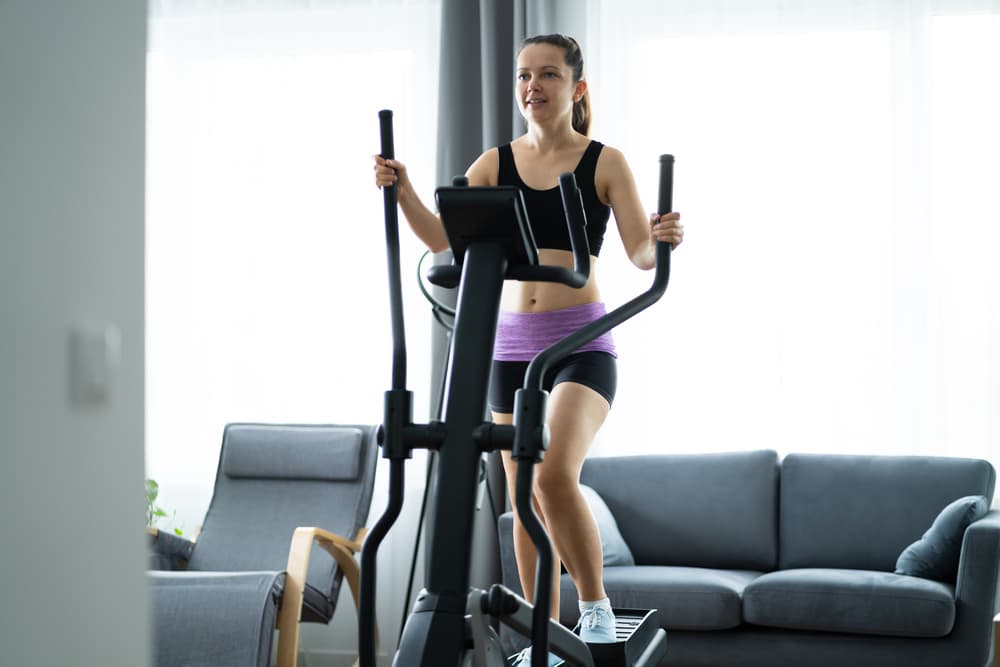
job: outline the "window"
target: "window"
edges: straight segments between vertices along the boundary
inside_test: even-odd
[[[676,153],[674,208],[683,213],[688,239],[675,258],[671,285],[660,305],[616,333],[621,348],[619,397],[596,450],[604,454],[768,448],[791,451],[959,454],[997,459],[1000,394],[1000,277],[988,254],[996,245],[1000,210],[995,193],[1000,177],[996,120],[1000,115],[1000,21],[993,13],[936,14],[929,3],[853,3],[843,9],[783,10],[771,3],[744,3],[737,9],[688,3],[635,3],[627,13],[610,2],[596,2],[591,23],[589,60],[596,137],[626,152],[650,211],[655,206],[657,153]],[[609,258],[601,262],[606,299],[616,305],[649,282],[609,246]]]
[[[165,505],[177,509],[177,522],[190,532],[202,519],[210,497],[223,426],[232,421],[377,423],[382,419],[381,396],[390,386],[391,351],[382,198],[373,183],[371,155],[379,151],[378,110],[395,110],[396,154],[407,159],[418,187],[433,187],[438,63],[439,3],[429,0],[387,2],[237,3],[162,2],[152,5],[148,75],[147,345],[147,470],[160,481]],[[411,235],[402,234],[408,341],[411,350],[429,350],[430,317],[411,285],[421,249]],[[411,380],[417,420],[426,420],[427,383]],[[430,361],[426,355],[410,354],[410,378],[428,377]]]

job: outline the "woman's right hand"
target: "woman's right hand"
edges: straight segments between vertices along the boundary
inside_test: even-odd
[[[397,185],[397,202],[404,216],[417,237],[435,253],[448,248],[448,239],[441,222],[437,215],[426,208],[420,200],[408,178],[406,165],[394,159],[385,159],[378,155],[373,156],[374,163],[375,183],[378,188]]]
[[[373,156],[374,161],[375,181],[376,186],[380,188],[397,184],[402,185],[408,181],[406,166],[402,163],[396,160],[388,160],[378,155]]]

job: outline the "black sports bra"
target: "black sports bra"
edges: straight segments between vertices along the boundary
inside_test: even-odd
[[[518,174],[510,144],[498,146],[499,158],[498,185],[516,185],[522,192],[531,228],[537,247],[572,251],[559,186],[546,190],[536,190],[526,185]],[[591,255],[599,256],[610,215],[610,208],[601,203],[597,195],[595,184],[596,164],[603,146],[600,142],[592,140],[574,171],[578,187],[581,191],[584,210],[587,219],[586,231]]]

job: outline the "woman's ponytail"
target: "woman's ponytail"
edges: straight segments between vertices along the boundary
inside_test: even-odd
[[[572,126],[578,132],[588,137],[591,123],[589,92],[588,89],[579,100],[574,103],[572,113]]]

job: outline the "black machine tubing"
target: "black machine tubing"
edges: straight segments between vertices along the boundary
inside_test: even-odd
[[[385,213],[385,230],[388,261],[392,338],[393,338],[392,389],[399,390],[405,389],[407,365],[401,279],[397,200],[397,187],[393,185],[382,188]],[[391,110],[381,110],[379,114],[381,145],[381,157],[394,160],[394,145],[392,119],[393,115]]]
[[[550,365],[584,344],[634,316],[654,303],[662,296],[668,284],[670,271],[671,243],[658,242],[656,249],[656,266],[653,284],[650,289],[609,313],[540,352],[529,364],[524,383],[524,389],[543,389],[542,380]],[[522,522],[536,548],[538,561],[532,627],[532,667],[545,667],[548,650],[547,626],[551,601],[551,571],[553,557],[551,543],[534,510],[530,492],[533,480],[533,462],[518,460],[517,471],[516,506]],[[661,155],[660,160],[660,173],[658,197],[658,213],[663,214],[670,212],[672,205],[673,169],[674,159],[672,155]],[[522,498],[522,483],[526,489]]]
[[[515,492],[515,499],[519,517],[527,533],[536,547],[537,559],[534,606],[532,614],[532,626],[531,637],[533,649],[531,667],[547,667],[548,661],[549,608],[551,604],[551,593],[549,589],[552,584],[553,552],[549,537],[534,510],[532,501],[534,464],[519,462],[517,468]]]
[[[387,533],[398,517],[403,506],[405,463],[405,459],[390,459],[389,482],[389,501],[385,511],[366,538],[362,549],[359,612],[359,659],[360,667],[376,667],[376,614],[375,610],[376,594],[376,561],[378,549]]]
[[[540,266],[517,266],[509,268],[506,277],[515,280],[561,283],[574,288],[581,288],[588,283],[590,272],[590,259],[589,242],[586,235],[586,217],[582,201],[582,195],[576,184],[575,176],[568,172],[560,175],[559,186],[569,233],[575,268],[569,269],[564,267],[548,265]]]
[[[564,338],[538,354],[529,365],[524,384],[525,388],[542,388],[542,380],[550,365],[567,355],[579,347],[634,316],[654,303],[661,297],[668,285],[670,273],[671,244],[666,242],[658,242],[656,249],[656,263],[654,279],[650,289],[570,335]],[[660,160],[660,172],[658,206],[658,213],[663,214],[670,212],[672,204],[673,165],[674,161],[673,155],[661,155]]]
[[[359,638],[359,659],[361,667],[376,667],[376,567],[378,550],[387,533],[399,516],[403,504],[405,471],[403,459],[390,458],[388,506],[365,540],[362,550],[358,632]],[[403,314],[398,224],[397,191],[395,185],[383,189],[393,346],[392,389],[397,392],[406,392],[406,353]],[[381,154],[386,160],[394,157],[392,114],[391,110],[381,110],[379,114]],[[402,434],[383,433],[383,443],[391,443]],[[385,428],[396,428],[390,419]]]
[[[402,639],[403,630],[410,611],[412,592],[422,534],[426,516],[436,459],[436,451],[432,449],[428,453],[428,458],[425,473],[425,484],[414,544],[414,548],[403,607],[399,635]],[[435,419],[441,421],[444,409],[444,400],[447,383],[448,360],[450,356],[453,326],[443,322],[439,311],[447,308],[425,291],[425,296],[434,303],[433,314],[440,324],[446,328],[446,337],[447,343],[441,373],[441,379],[438,390],[438,400]]]
[[[589,241],[586,234],[586,216],[582,200],[582,194],[577,186],[574,174],[570,171],[560,175],[559,182],[560,191],[566,218],[574,261],[574,272],[582,276],[585,285],[589,278],[590,270],[590,256]]]

